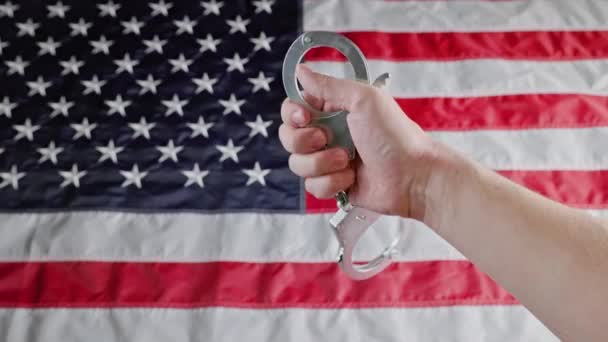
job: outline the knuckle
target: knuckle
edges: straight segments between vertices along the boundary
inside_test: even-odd
[[[287,125],[283,124],[279,126],[278,134],[279,132],[279,139],[281,143],[285,149],[286,150],[291,153],[294,153],[293,138],[293,131]]]

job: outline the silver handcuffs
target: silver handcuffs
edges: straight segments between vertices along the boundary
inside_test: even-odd
[[[310,31],[302,34],[293,42],[286,54],[283,65],[282,76],[283,83],[287,96],[293,101],[301,104],[307,108],[314,116],[312,125],[324,128],[326,132],[330,133],[327,147],[341,146],[347,150],[351,161],[356,155],[356,150],[349,131],[346,119],[347,111],[323,112],[309,105],[304,99],[298,86],[295,74],[296,67],[302,60],[306,52],[313,48],[320,47],[329,47],[337,49],[347,58],[354,70],[355,80],[369,84],[370,78],[366,60],[360,49],[350,40],[341,34],[325,31]],[[330,220],[330,225],[339,243],[338,263],[342,270],[351,278],[357,280],[369,279],[385,269],[391,262],[396,253],[396,247],[402,239],[403,231],[375,258],[364,264],[355,264],[353,260],[353,251],[360,238],[365,232],[381,215],[361,207],[356,207],[349,203],[347,191],[341,191],[336,196],[338,210]],[[388,73],[383,73],[371,84],[377,87],[383,87],[389,77]]]

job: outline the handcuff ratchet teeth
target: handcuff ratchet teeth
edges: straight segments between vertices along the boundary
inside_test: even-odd
[[[293,101],[305,106],[313,115],[312,125],[323,128],[329,135],[328,147],[340,146],[346,149],[351,160],[356,157],[356,150],[349,131],[346,118],[349,111],[323,112],[313,107],[305,101],[298,87],[295,71],[297,66],[302,60],[306,52],[317,47],[330,47],[339,51],[348,59],[354,70],[354,80],[370,84],[370,77],[366,60],[360,49],[350,40],[341,34],[325,31],[310,31],[302,34],[293,42],[287,52],[283,63],[282,76],[283,83],[287,96]],[[388,267],[397,253],[396,248],[402,239],[403,235],[403,227],[395,239],[375,258],[363,265],[355,265],[353,259],[354,248],[363,234],[381,215],[365,208],[354,206],[349,202],[347,191],[340,191],[335,197],[339,210],[334,214],[329,223],[339,243],[338,263],[342,270],[351,278],[355,280],[361,280],[371,278]],[[384,86],[389,77],[389,73],[383,73],[371,85],[378,87]]]

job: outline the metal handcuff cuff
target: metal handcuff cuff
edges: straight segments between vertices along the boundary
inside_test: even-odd
[[[304,54],[312,48],[321,47],[330,47],[338,50],[347,58],[354,70],[355,80],[369,84],[370,78],[366,60],[360,49],[349,39],[338,33],[322,31],[310,31],[302,34],[294,41],[288,50],[283,65],[282,79],[287,96],[293,101],[301,104],[307,108],[313,115],[312,125],[324,128],[330,135],[327,147],[341,146],[347,150],[351,161],[356,155],[356,150],[349,131],[346,119],[348,111],[326,112],[319,111],[308,104],[303,98],[298,86],[295,71],[298,64],[302,61]],[[353,261],[354,248],[363,234],[382,215],[361,207],[354,206],[349,202],[347,192],[343,191],[336,195],[338,210],[330,220],[330,225],[339,243],[338,263],[342,270],[351,278],[355,280],[363,280],[374,276],[385,269],[391,262],[396,252],[395,248],[401,240],[402,232],[376,257],[364,265],[355,265]],[[389,74],[384,72],[371,85],[378,87],[384,86]]]

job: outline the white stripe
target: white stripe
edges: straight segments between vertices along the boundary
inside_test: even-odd
[[[395,62],[376,60],[367,61],[372,79],[385,72],[389,72],[391,77],[387,88],[393,96],[403,98],[434,97],[467,97],[518,94],[543,93],[579,93],[601,95],[608,95],[608,59],[565,61],[523,61],[492,59],[450,61],[445,62],[429,61]],[[308,62],[313,70],[337,77],[353,78],[352,67],[346,62]]]
[[[598,30],[608,28],[608,3],[604,0],[575,0],[495,1],[381,1],[359,0],[304,0],[304,30],[359,31],[373,30],[386,31],[438,32],[445,31],[514,31],[535,30],[539,31],[554,30]]]
[[[0,309],[0,328],[6,341],[16,342],[25,341],[32,342],[61,341],[65,342],[76,341],[99,342],[114,341],[147,342],[186,341],[225,342],[246,340],[251,341],[418,341],[536,341],[541,342],[558,341],[553,334],[525,309],[520,306],[467,306],[461,307],[416,308],[408,309],[330,309],[326,310],[286,309],[266,310],[219,308],[186,310],[168,309],[44,309],[37,310],[19,309]]]

